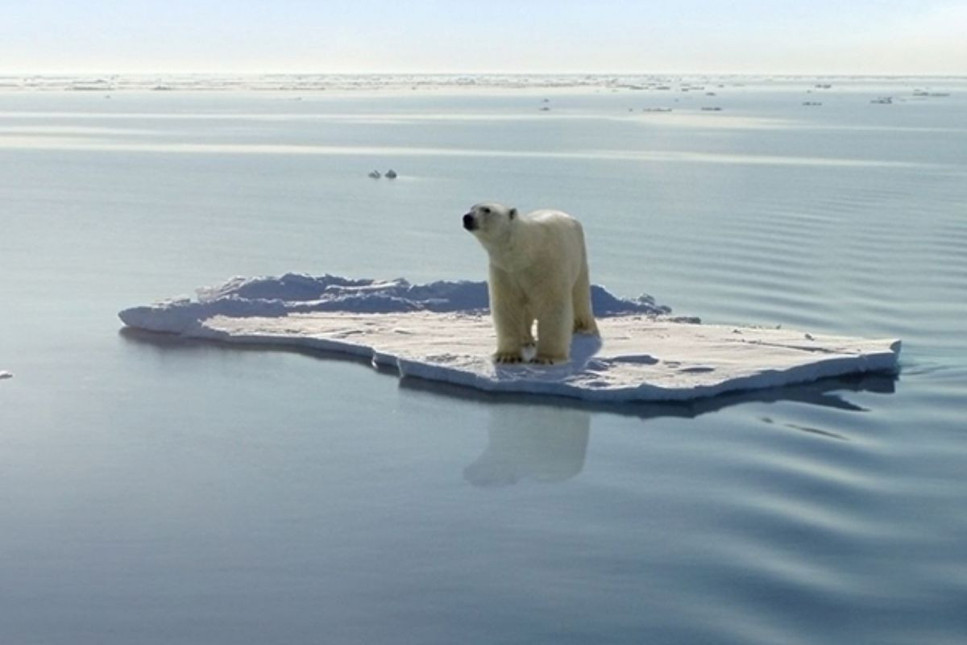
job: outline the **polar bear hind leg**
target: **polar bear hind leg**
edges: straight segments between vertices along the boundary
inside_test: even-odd
[[[588,265],[585,259],[578,278],[573,288],[572,298],[574,311],[574,322],[573,331],[577,333],[599,335],[592,308]]]
[[[525,305],[523,313],[522,322],[523,323],[521,336],[522,340],[522,346],[525,348],[531,348],[535,346],[535,339],[533,334],[535,318],[529,305]]]

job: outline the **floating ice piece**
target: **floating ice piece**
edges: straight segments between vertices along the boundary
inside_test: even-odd
[[[575,335],[568,364],[551,366],[494,364],[490,357],[494,347],[493,327],[487,310],[485,282],[442,282],[414,286],[404,280],[385,282],[292,274],[276,278],[235,279],[218,287],[200,290],[197,303],[186,299],[124,310],[119,317],[129,326],[227,342],[346,353],[371,359],[374,365],[394,367],[401,376],[446,382],[493,392],[521,392],[567,396],[592,401],[683,401],[737,391],[778,387],[853,373],[896,371],[901,342],[895,340],[871,340],[830,336],[783,329],[708,325],[668,318],[669,311],[646,297],[625,301],[596,286],[594,303],[601,338]]]
[[[394,179],[398,176],[395,170],[391,169],[390,169],[385,173],[385,177],[390,179]]]
[[[12,373],[8,371],[4,371],[0,370],[0,380],[12,378],[13,374]]]

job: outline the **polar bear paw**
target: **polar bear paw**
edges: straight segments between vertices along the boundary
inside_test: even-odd
[[[500,364],[516,364],[524,362],[520,352],[496,352],[493,357],[494,362]]]

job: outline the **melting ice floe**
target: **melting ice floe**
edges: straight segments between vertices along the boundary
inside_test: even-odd
[[[186,298],[126,309],[118,315],[131,328],[237,343],[281,346],[346,353],[371,358],[375,365],[396,367],[400,375],[452,383],[489,391],[552,394],[597,401],[687,400],[733,391],[778,387],[852,373],[896,371],[901,342],[895,339],[875,340],[830,336],[783,329],[698,324],[696,320],[671,318],[669,308],[657,305],[652,298],[620,299],[598,286],[593,287],[593,304],[602,338],[574,336],[571,361],[561,366],[495,365],[490,359],[495,340],[487,306],[487,290],[485,282],[438,282],[416,286],[404,280],[383,281],[287,274],[280,277],[235,278],[219,286],[199,289],[196,301]]]

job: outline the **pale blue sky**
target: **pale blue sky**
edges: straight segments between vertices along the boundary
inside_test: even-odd
[[[263,72],[649,72],[840,74],[967,74],[967,0],[730,0],[673,0],[666,2],[642,0],[395,0],[0,0],[0,73]]]

